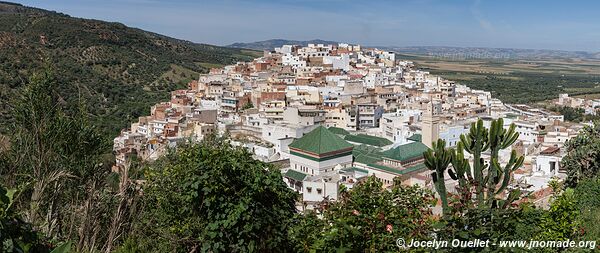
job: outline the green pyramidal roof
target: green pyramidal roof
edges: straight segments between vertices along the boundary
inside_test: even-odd
[[[302,137],[292,142],[289,147],[316,154],[323,154],[340,150],[347,149],[353,147],[352,145],[341,138],[323,126],[320,126],[306,134]]]
[[[422,142],[422,135],[420,134],[415,134],[411,136],[407,139],[415,142]]]
[[[383,152],[383,157],[399,161],[403,161],[423,156],[423,152],[427,151],[429,148],[420,142],[414,142],[402,145],[395,148]]]

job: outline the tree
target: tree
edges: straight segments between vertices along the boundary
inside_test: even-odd
[[[466,241],[478,239],[483,241],[490,240],[490,248],[477,248],[473,249],[457,248],[450,248],[446,250],[449,252],[522,252],[521,249],[506,249],[496,248],[493,243],[497,244],[500,240],[532,240],[535,235],[541,232],[540,224],[545,211],[534,207],[525,203],[517,208],[500,209],[496,208],[469,208],[459,215],[444,216],[440,221],[441,228],[436,232],[438,240],[446,240],[451,241],[455,239]]]
[[[253,106],[252,102],[249,102],[245,104],[242,108],[242,110],[244,110],[254,108],[254,104]]]
[[[102,240],[103,235],[98,233],[103,225],[106,210],[103,210],[111,196],[103,195],[105,180],[110,168],[103,155],[108,149],[108,143],[95,127],[89,124],[84,104],[80,101],[80,106],[69,114],[55,89],[57,84],[51,71],[48,69],[43,72],[33,75],[29,82],[22,90],[12,109],[14,120],[10,147],[7,153],[8,173],[15,176],[3,178],[7,184],[23,187],[23,194],[18,204],[26,211],[25,220],[46,236],[56,240],[78,240],[78,251],[94,248],[95,243]]]
[[[321,209],[322,220],[312,213],[301,218],[292,231],[292,236],[297,252],[381,252],[398,251],[396,240],[401,237],[406,240],[415,239],[426,239],[430,236],[433,217],[430,208],[436,200],[431,193],[417,186],[410,187],[401,185],[399,181],[395,182],[391,189],[385,189],[377,178],[371,176],[365,181],[359,183],[342,195],[338,202],[328,203]]]
[[[580,219],[582,238],[584,240],[595,240],[600,237],[600,220],[600,198],[597,197],[600,196],[600,179],[586,179],[581,181],[580,181],[574,189],[574,196],[577,196],[577,206],[580,212]]]
[[[297,195],[285,185],[279,170],[269,164],[253,159],[245,149],[232,147],[227,141],[213,137],[200,143],[181,146],[147,168],[145,175],[142,218],[132,234],[141,247],[148,250],[164,252],[252,252],[277,251],[290,246],[286,235],[290,222],[296,211],[295,202]]]
[[[596,122],[591,126],[585,126],[576,137],[566,142],[565,147],[566,154],[561,161],[561,167],[567,170],[567,178],[565,181],[566,187],[575,187],[581,180],[597,178],[600,174],[600,125]]]
[[[574,189],[568,188],[563,191],[555,187],[554,191],[553,200],[548,211],[542,214],[542,219],[540,223],[540,233],[536,234],[535,239],[540,240],[557,240],[555,241],[571,239],[575,238],[579,226],[578,221],[579,223],[580,212],[577,207],[577,201],[574,194]]]

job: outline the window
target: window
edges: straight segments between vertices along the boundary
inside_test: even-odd
[[[318,188],[317,187],[317,192],[318,194],[322,194],[322,189]]]
[[[308,187],[306,188],[308,193],[311,193],[312,191],[312,187]]]

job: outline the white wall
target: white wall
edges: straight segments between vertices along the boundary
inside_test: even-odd
[[[315,182],[303,181],[303,201],[312,202],[318,202],[324,200],[325,197],[331,200],[337,200],[338,196],[338,184],[329,182]],[[310,193],[308,190],[310,187]],[[318,193],[320,189],[320,194]]]
[[[545,175],[555,176],[558,175],[560,167],[560,157],[552,156],[547,156],[541,155],[536,157],[536,164],[535,171],[543,173]],[[555,165],[554,166],[554,171],[551,171],[551,165],[552,161]]]
[[[334,167],[340,164],[343,168],[347,167],[351,167],[352,163],[352,155],[349,155],[319,162],[315,161],[302,157],[291,154],[290,157],[290,163],[291,169],[299,171],[311,175],[318,175],[322,173],[328,172],[332,171]],[[300,167],[305,167],[309,169],[303,172]],[[314,174],[312,173],[314,169]]]

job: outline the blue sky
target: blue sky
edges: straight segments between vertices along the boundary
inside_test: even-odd
[[[235,0],[210,1],[172,0],[167,1],[149,0],[12,0],[26,5],[59,11],[73,16],[113,21],[178,38],[201,43],[224,45],[236,42],[249,42],[277,38],[307,40],[316,38],[375,46],[379,45],[394,46],[438,46],[493,47],[600,51],[600,1],[485,0],[383,0],[379,1],[355,0]]]

